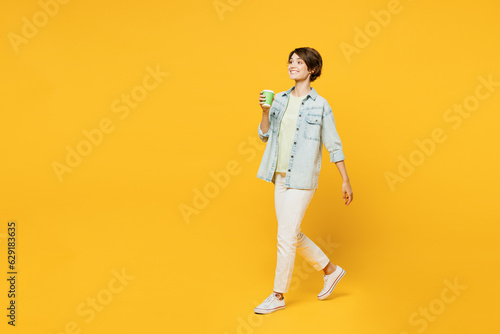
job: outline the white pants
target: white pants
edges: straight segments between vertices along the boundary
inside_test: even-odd
[[[275,274],[274,291],[284,293],[288,292],[292,276],[296,251],[310,264],[318,271],[323,269],[328,264],[329,259],[323,251],[311,240],[301,232],[300,226],[306,210],[314,194],[317,189],[303,189],[287,188],[284,183],[284,178],[283,174],[275,173],[275,207],[278,224],[277,242],[277,262]]]

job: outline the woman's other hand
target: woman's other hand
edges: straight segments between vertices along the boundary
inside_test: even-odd
[[[342,186],[343,199],[345,200],[345,205],[348,205],[353,199],[353,192],[349,181],[343,181]]]

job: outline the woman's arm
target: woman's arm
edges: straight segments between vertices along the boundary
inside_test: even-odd
[[[261,131],[264,133],[268,131],[270,126],[269,121],[269,114],[270,106],[264,106],[265,100],[266,100],[266,96],[261,93],[263,92],[260,92],[259,99],[259,103],[262,109],[262,120],[260,124]],[[274,100],[274,95],[273,97],[273,102]]]
[[[350,183],[349,178],[347,174],[345,165],[344,160],[342,160],[335,163],[343,179],[342,188],[343,199],[345,200],[345,205],[348,205],[353,199],[353,192]]]
[[[342,160],[335,163],[341,175],[343,182],[349,182],[349,179],[347,174],[345,165],[344,160]]]
[[[327,101],[325,101],[323,108],[323,123],[321,129],[321,137],[325,147],[329,153],[330,157],[330,161],[335,163],[344,160],[345,158],[342,147],[342,143],[336,128],[333,112]]]
[[[260,125],[261,130],[264,134],[265,133],[269,130],[270,125],[269,122],[269,108],[267,111],[263,111],[262,114],[262,119]]]
[[[343,179],[342,188],[342,192],[345,203],[347,205],[353,200],[353,194],[347,173],[344,161],[345,158],[342,147],[342,143],[336,129],[335,122],[332,109],[331,108],[327,101],[325,101],[323,112],[322,138],[324,144],[330,155],[330,161],[335,163]]]
[[[263,142],[267,142],[269,137],[269,133],[268,132],[270,128],[269,115],[270,106],[265,106],[263,105],[265,101],[266,97],[261,92],[259,96],[259,103],[262,109],[262,119],[260,125],[259,123],[258,133],[260,138]],[[274,102],[274,97],[273,100]]]

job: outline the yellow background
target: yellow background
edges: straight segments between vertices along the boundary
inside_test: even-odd
[[[347,58],[340,45],[355,45],[356,32],[376,23],[373,14],[388,9],[388,1],[219,1],[229,7],[219,15],[212,1],[68,1],[30,38],[15,47],[11,41],[13,34],[21,36],[25,20],[43,19],[40,2],[23,0],[4,4],[1,14],[1,169],[0,232],[2,268],[0,291],[2,333],[320,333],[492,333],[498,331],[499,198],[498,113],[500,105],[500,85],[455,129],[443,117],[448,109],[474,95],[481,76],[500,82],[498,1],[458,1],[402,0],[387,25],[371,31],[370,43]],[[324,248],[331,260],[346,269],[346,275],[327,302],[315,299],[323,283],[321,272],[315,272],[297,255],[292,290],[286,294],[286,309],[266,316],[255,316],[252,309],[272,292],[276,259],[276,222],[272,184],[255,178],[265,145],[256,137],[261,116],[257,95],[262,89],[285,90],[293,86],[285,67],[289,51],[306,45],[317,49],[324,59],[323,75],[311,85],[331,103],[342,144],[355,200],[346,208],[342,200],[340,175],[323,148],[323,165],[318,189],[302,222],[302,231]],[[74,149],[86,138],[81,131],[96,129],[105,118],[115,126],[60,183],[52,163],[65,163],[68,146]],[[17,327],[7,326],[7,222],[17,221]],[[390,187],[385,173],[398,173],[399,157],[407,158],[419,150],[415,140],[429,139],[434,128],[441,128],[446,137],[405,180]],[[142,85],[149,69],[159,68],[165,77],[126,117],[112,109],[112,103]],[[186,218],[180,209],[193,206],[196,191],[208,192],[211,196]],[[449,303],[442,303],[442,292],[451,299],[445,280],[466,287]],[[227,184],[216,185],[212,174],[230,170]],[[418,312],[431,308],[440,313],[427,320]],[[116,280],[115,273],[123,270],[129,278],[123,284]],[[98,308],[91,321],[89,301],[96,299]]]

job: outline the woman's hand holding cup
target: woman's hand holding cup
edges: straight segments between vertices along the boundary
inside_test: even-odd
[[[271,90],[264,90],[260,92],[259,101],[259,105],[260,103],[263,112],[269,112],[269,110],[274,98],[274,92]]]

